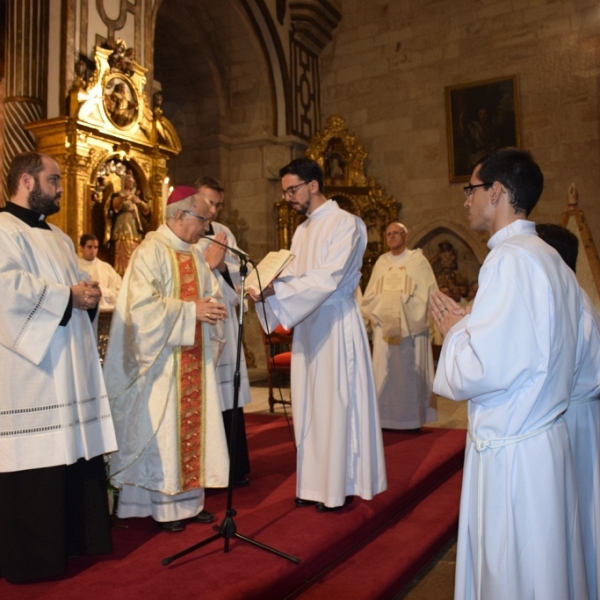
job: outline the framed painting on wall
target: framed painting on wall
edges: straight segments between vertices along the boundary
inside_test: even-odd
[[[517,75],[506,78],[497,79],[445,88],[450,182],[468,181],[476,162],[498,149],[509,146],[521,147],[521,132]]]

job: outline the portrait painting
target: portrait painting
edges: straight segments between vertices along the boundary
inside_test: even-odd
[[[520,147],[521,143],[518,85],[517,76],[492,80],[477,83],[450,87],[445,88],[446,102],[450,182],[468,181],[475,165],[483,158],[501,148],[509,146]]]
[[[112,122],[118,127],[123,128],[130,126],[135,121],[138,110],[138,102],[134,91],[130,83],[124,77],[116,76],[109,79],[104,89],[103,95],[103,99],[106,112]]]

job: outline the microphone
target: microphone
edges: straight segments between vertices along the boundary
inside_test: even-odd
[[[227,245],[222,243],[211,237],[205,236],[203,237],[208,240],[212,243],[214,243],[227,249],[236,256],[244,261],[249,263],[256,268],[256,264],[254,262],[249,256],[249,255],[239,249],[233,248]]]

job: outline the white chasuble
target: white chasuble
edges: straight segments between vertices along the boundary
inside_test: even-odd
[[[198,248],[181,241],[165,224],[147,238],[135,251],[124,277],[114,313],[105,364],[105,372],[120,448],[110,459],[111,478],[118,485],[132,485],[169,495],[206,487],[223,487],[227,485],[229,462],[212,356],[222,344],[222,326],[197,325],[195,307],[192,297],[210,297],[222,302],[217,283]],[[190,351],[202,360],[201,373],[195,368]],[[188,256],[184,261],[189,276],[183,278],[180,263],[184,254]],[[187,454],[187,448],[195,449]]]
[[[380,257],[375,265],[361,304],[362,314],[370,321],[373,331],[373,367],[382,427],[397,429],[413,429],[437,419],[437,412],[432,391],[434,370],[429,327],[429,296],[437,287],[435,277],[430,265],[420,250],[407,250],[396,256],[388,252]]]

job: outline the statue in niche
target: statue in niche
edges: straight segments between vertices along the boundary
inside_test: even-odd
[[[452,243],[447,240],[438,243],[438,251],[431,261],[431,265],[435,275],[439,288],[447,287],[451,290],[458,288],[460,291],[459,299],[467,294],[469,286],[468,279],[459,271],[458,264],[458,255]]]
[[[119,274],[123,275],[133,252],[141,242],[149,224],[151,210],[149,203],[142,199],[137,189],[137,184],[131,171],[127,171],[123,178],[121,190],[112,195],[107,206],[107,226],[110,226],[110,239],[109,244],[114,245],[114,268]]]
[[[344,185],[346,181],[346,166],[347,162],[345,158],[345,148],[340,138],[332,138],[329,142],[325,154],[325,183],[328,185]]]

